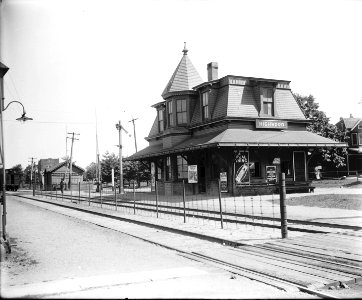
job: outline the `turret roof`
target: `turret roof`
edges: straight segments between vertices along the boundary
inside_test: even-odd
[[[193,87],[202,83],[203,81],[195,68],[192,63],[187,54],[188,50],[186,48],[186,43],[183,52],[183,56],[167,85],[162,94],[162,98],[166,98],[168,93],[171,92],[188,91],[192,91]]]

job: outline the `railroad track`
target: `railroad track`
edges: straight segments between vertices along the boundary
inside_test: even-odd
[[[269,243],[261,245],[249,245],[238,243],[238,247],[224,247],[221,254],[213,253],[212,255],[195,251],[187,251],[147,238],[131,234],[127,232],[121,232],[123,233],[166,248],[176,251],[181,255],[187,258],[223,269],[231,273],[264,283],[286,291],[299,291],[322,298],[336,298],[325,292],[318,291],[317,288],[330,285],[338,285],[342,283],[350,283],[362,280],[362,256],[358,257],[354,260],[342,255],[338,256],[334,254],[326,254],[311,247],[310,251],[306,251],[297,247],[293,247],[293,240],[288,244]],[[51,202],[25,196],[15,195],[28,199],[54,205],[61,206],[75,210],[110,218],[125,221],[130,221],[121,217],[109,216],[103,213],[88,210],[78,207],[72,207],[65,204]],[[282,267],[285,272],[297,273],[296,277],[289,277],[282,272],[277,271]],[[310,284],[307,278],[316,278],[318,284]],[[157,229],[163,229],[162,226],[157,226]],[[182,232],[172,231],[176,234]],[[331,239],[336,239],[332,234]],[[296,270],[290,271],[291,267]],[[143,222],[134,222],[139,224]]]

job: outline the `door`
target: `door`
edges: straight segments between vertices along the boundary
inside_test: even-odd
[[[294,181],[306,181],[306,167],[305,152],[303,151],[294,151],[293,154],[294,175]]]

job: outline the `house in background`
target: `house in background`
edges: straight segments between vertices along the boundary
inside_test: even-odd
[[[52,190],[56,187],[59,187],[62,178],[64,178],[64,182],[67,186],[69,182],[69,176],[70,172],[69,163],[65,161],[58,164],[49,169],[44,171],[44,190]],[[83,175],[85,171],[84,169],[72,163],[72,167],[71,186],[78,186],[79,182],[83,182]]]
[[[341,117],[340,120],[336,125],[338,129],[344,132],[349,137],[347,150],[348,151],[347,160],[347,171],[348,175],[355,174],[356,170],[360,175],[362,172],[362,118],[354,118],[351,113],[349,118],[345,118]]]
[[[255,193],[256,189],[259,194],[275,192],[278,188],[278,174],[283,171],[289,184],[308,187],[308,171],[307,160],[308,154],[321,147],[342,147],[346,145],[307,131],[306,127],[309,123],[290,90],[290,81],[230,75],[218,78],[218,63],[212,62],[207,65],[208,81],[204,82],[190,60],[185,46],[182,58],[162,94],[163,100],[153,105],[156,111],[156,117],[147,139],[149,146],[126,159],[150,162],[152,189],[157,184],[159,192],[166,195],[182,194],[182,180],[190,183],[186,187],[186,194],[210,193],[216,194],[220,178],[223,191],[235,195]]]
[[[56,159],[48,158],[46,159],[40,159],[38,162],[38,171],[39,181],[41,184],[41,186],[44,186],[44,172],[47,170],[49,170],[55,166],[59,164],[59,159]]]

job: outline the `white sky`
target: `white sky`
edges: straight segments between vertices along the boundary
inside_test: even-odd
[[[101,155],[106,151],[118,153],[118,133],[114,125],[120,120],[129,132],[133,133],[131,118],[138,118],[136,125],[137,144],[139,150],[149,145],[144,139],[148,134],[156,114],[152,105],[162,100],[161,94],[182,56],[183,44],[187,41],[188,55],[201,76],[206,81],[206,64],[214,60],[219,63],[219,76],[236,75],[290,80],[292,91],[304,95],[313,94],[322,109],[334,124],[342,117],[362,117],[362,72],[362,1],[355,0],[335,1],[294,1],[172,0],[116,1],[68,0],[3,0],[1,6],[1,44],[0,61],[11,68],[5,76],[5,105],[13,100],[20,100],[24,105],[28,116],[35,120],[21,124],[15,120],[22,112],[20,105],[13,104],[4,112],[5,126],[5,156],[7,169],[20,162],[25,168],[30,157],[43,158],[62,158],[66,151],[66,131],[80,133],[79,140],[74,143],[73,157],[77,164],[84,168],[96,159],[95,116],[97,112],[99,147]],[[135,152],[133,137],[123,134],[123,154],[127,156]],[[67,150],[70,154],[70,141]]]

